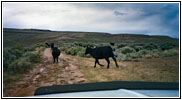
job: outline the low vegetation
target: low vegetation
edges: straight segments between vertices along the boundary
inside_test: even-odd
[[[3,82],[6,84],[12,84],[14,82],[18,81],[23,74],[25,74],[36,65],[40,63],[41,61],[41,56],[42,56],[41,52],[43,49],[43,47],[39,47],[37,44],[33,49],[33,47],[30,49],[25,48],[21,45],[16,45],[14,46],[3,48]]]
[[[115,46],[112,46],[114,53],[117,57],[117,60],[120,61],[138,61],[142,58],[150,59],[151,58],[168,57],[179,55],[179,48],[177,43],[164,43],[160,44],[154,43],[141,43],[137,44],[131,43],[119,43],[121,44],[116,43]],[[92,57],[89,55],[85,55],[85,47],[89,46],[93,48],[101,46],[107,46],[110,44],[108,43],[96,43],[98,44],[91,43],[75,42],[73,43],[69,43],[61,44],[60,46],[64,52],[70,55],[75,56],[77,56],[75,55],[82,57]]]
[[[18,81],[19,77],[21,77],[21,75],[26,73],[31,69],[37,64],[40,63],[41,59],[41,53],[45,47],[45,45],[40,43],[29,47],[25,47],[21,45],[9,46],[10,47],[3,48],[3,82],[5,83],[14,81]],[[179,55],[179,49],[178,44],[174,43],[161,43],[163,44],[153,43],[116,43],[115,46],[111,46],[113,49],[114,55],[116,55],[116,57],[117,61],[128,62],[132,61],[137,62],[143,59],[163,58],[164,57],[173,57]],[[82,57],[86,59],[91,58],[89,59],[93,59],[89,54],[85,56],[85,50],[87,46],[94,48],[96,47],[103,46],[107,46],[111,44],[107,43],[94,43],[76,42],[72,42],[74,43],[69,43],[57,44],[58,47],[67,54],[69,55]]]

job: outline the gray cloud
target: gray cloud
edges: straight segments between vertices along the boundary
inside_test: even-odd
[[[27,28],[42,28],[61,31],[63,30],[72,31],[97,31],[101,32],[120,33],[138,33],[158,35],[166,35],[176,37],[179,35],[179,13],[179,8],[177,4],[152,4],[146,3],[142,4],[136,3],[138,4],[128,3],[3,3],[3,27]]]
[[[113,14],[117,16],[120,16],[127,15],[127,13],[123,13],[118,11],[114,11],[114,13]]]

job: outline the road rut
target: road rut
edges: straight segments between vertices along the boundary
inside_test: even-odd
[[[43,55],[43,59],[42,64],[40,64],[37,66],[27,74],[23,76],[23,77],[15,86],[15,92],[8,96],[13,97],[32,96],[37,88],[44,86],[61,85],[67,84],[71,84],[84,83],[88,81],[85,79],[83,74],[82,74],[78,65],[77,59],[72,58],[69,56],[63,53],[59,56],[59,63],[57,63],[53,64],[53,60],[51,52],[51,48],[46,48],[44,51]]]

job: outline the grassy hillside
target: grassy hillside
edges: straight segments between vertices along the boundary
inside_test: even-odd
[[[171,38],[166,36],[153,36],[145,35],[139,34],[141,35],[131,34],[116,34],[102,33],[102,34],[98,32],[78,32],[60,31],[41,30],[35,29],[12,29],[4,28],[3,31],[3,43],[4,47],[16,45],[14,44],[20,44],[26,47],[27,46],[31,46],[40,43],[44,43],[45,41],[59,43],[71,43],[77,41],[77,42],[98,43],[106,43],[110,42],[121,43],[147,43],[152,42],[157,43],[174,42],[178,43],[178,39]]]

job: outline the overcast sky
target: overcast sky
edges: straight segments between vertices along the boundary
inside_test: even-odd
[[[177,38],[179,38],[179,3],[49,3],[26,3],[18,2],[16,3],[3,3],[3,28],[26,28],[47,29],[59,31],[79,31],[102,32],[106,32],[114,34],[123,33],[141,34],[156,35],[165,35]]]

